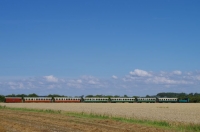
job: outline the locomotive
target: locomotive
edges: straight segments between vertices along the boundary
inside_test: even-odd
[[[189,103],[189,98],[184,99],[174,98],[159,98],[153,97],[149,98],[143,97],[136,98],[132,97],[125,97],[127,98],[121,97],[116,98],[114,97],[88,97],[84,98],[80,97],[5,97],[5,103]]]

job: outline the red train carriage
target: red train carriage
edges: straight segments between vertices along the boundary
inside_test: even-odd
[[[5,102],[8,103],[22,103],[23,102],[22,97],[5,97]]]
[[[54,102],[57,103],[80,103],[81,102],[81,98],[75,98],[61,97],[54,97]]]
[[[52,102],[52,98],[50,97],[24,97],[24,103],[51,103]]]

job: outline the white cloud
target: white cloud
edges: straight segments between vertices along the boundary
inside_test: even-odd
[[[69,86],[71,88],[81,88],[82,86],[82,80],[80,79],[75,80],[77,79],[70,79],[72,80],[68,80],[64,81],[67,82],[67,86]],[[64,82],[64,84],[65,84],[65,83]]]
[[[154,78],[150,78],[145,81],[147,82],[159,84],[161,83],[162,84],[176,84],[176,81],[163,77],[152,77]]]
[[[131,75],[143,77],[148,77],[152,75],[146,71],[138,69],[134,69],[136,70],[130,72]]]
[[[195,79],[200,80],[200,75],[195,77],[197,78]]]
[[[118,77],[114,75],[111,77],[114,79],[118,79]]]
[[[200,73],[196,71],[190,73],[186,72],[175,71],[169,72],[161,71],[163,72],[152,72],[136,69],[130,72],[131,73],[121,78],[114,75],[107,79],[105,78],[101,79],[93,76],[83,76],[75,78],[57,78],[52,75],[40,77],[34,77],[23,79],[8,79],[6,80],[0,79],[0,93],[5,93],[5,91],[11,91],[19,90],[23,91],[20,93],[25,93],[24,91],[30,92],[31,91],[37,92],[38,91],[46,91],[54,93],[59,92],[63,94],[64,91],[67,95],[71,90],[71,93],[77,93],[77,90],[81,94],[90,94],[91,91],[100,93],[102,94],[113,93],[113,95],[118,94],[128,94],[127,91],[132,91],[136,95],[141,93],[148,94],[158,91],[158,92],[163,91],[180,92],[176,89],[178,89],[182,92],[184,92],[183,88],[191,92],[200,92]]]
[[[145,81],[148,83],[163,84],[167,84],[169,87],[169,85],[182,84],[191,84],[193,83],[188,81],[182,80],[175,80],[164,77],[152,77],[154,78],[150,78]]]
[[[47,80],[45,81],[52,82],[58,82],[58,79],[52,75],[48,75],[50,76],[45,76],[43,77]]]
[[[173,74],[177,75],[181,75],[183,73],[181,71],[175,70],[177,71],[173,71]]]
[[[93,80],[89,80],[88,83],[91,84],[96,84],[98,83]]]
[[[78,78],[77,83],[82,83],[82,81],[83,80],[79,79]]]
[[[10,88],[15,89],[24,89],[25,88],[23,83],[21,82],[10,82],[6,83],[8,84]]]
[[[99,79],[95,77],[91,76],[83,76],[81,77],[83,81],[89,84],[93,84],[97,85],[98,84],[99,86],[100,82]]]

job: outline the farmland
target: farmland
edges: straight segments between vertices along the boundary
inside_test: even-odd
[[[101,114],[111,116],[123,117],[132,118],[143,119],[154,120],[158,120],[183,123],[187,123],[200,124],[200,104],[198,103],[181,104],[179,103],[161,103],[163,104],[157,103],[112,103],[60,103],[15,103],[17,104],[11,103],[2,103],[1,105],[5,105],[9,107],[24,108],[25,108],[48,109],[66,111],[71,112],[79,112],[90,113]]]
[[[60,131],[69,131],[69,132],[73,131],[94,132],[107,131],[111,132],[118,131],[137,131],[141,132],[146,131],[150,132],[157,131],[163,132],[164,131],[175,131],[171,130],[150,125],[155,122],[153,121],[158,121],[159,126],[169,126],[170,123],[173,126],[177,126],[181,124],[186,126],[190,126],[196,125],[199,129],[200,121],[200,104],[181,104],[165,103],[161,104],[157,103],[100,103],[37,103],[0,103],[0,105],[9,109],[0,109],[0,117],[2,121],[0,126],[0,130],[3,131],[4,126],[9,126],[11,132],[14,131],[39,131],[43,132]],[[127,118],[128,119],[136,119],[136,122],[128,123],[128,120],[122,120]],[[30,112],[36,110],[42,110],[42,112],[48,111],[46,113],[40,113]],[[137,123],[137,120],[143,120],[147,121],[145,124]],[[97,117],[94,115],[101,115],[101,120]],[[162,125],[162,121],[168,122],[169,124],[163,123]],[[90,116],[82,116],[87,113]],[[112,120],[109,118],[118,119],[116,120]],[[87,118],[92,116],[96,118]],[[11,110],[12,108],[18,110]],[[122,117],[120,118],[114,118],[116,117]],[[66,112],[67,114],[62,114]],[[120,122],[117,120],[121,120]],[[159,121],[161,122],[159,125]]]

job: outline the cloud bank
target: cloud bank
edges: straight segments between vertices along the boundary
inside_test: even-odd
[[[6,80],[0,79],[0,90],[1,94],[20,94],[25,93],[23,94],[34,92],[42,95],[51,94],[55,93],[65,95],[85,95],[89,94],[120,95],[126,94],[129,95],[147,95],[147,94],[151,95],[155,94],[159,92],[184,92],[188,93],[193,92],[200,92],[200,71],[188,72],[183,72],[178,70],[170,72],[166,72],[162,71],[158,72],[147,71],[139,69],[134,70],[129,72],[130,73],[121,77],[114,75],[107,79],[90,76],[82,76],[75,78],[62,78],[56,77],[52,75],[46,75],[42,77],[32,77],[21,79],[8,79]]]

